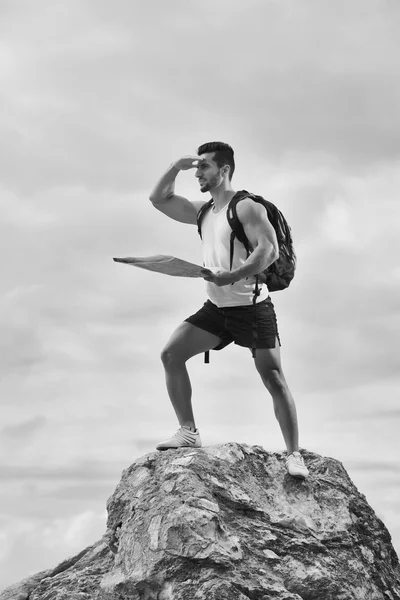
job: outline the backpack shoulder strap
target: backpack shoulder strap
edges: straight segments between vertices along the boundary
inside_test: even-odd
[[[205,215],[212,206],[213,204],[213,199],[211,198],[210,200],[203,205],[201,207],[197,215],[197,225],[198,231],[200,238],[202,238],[201,229],[201,225]],[[204,353],[204,361],[206,364],[209,363],[209,358],[210,354],[209,350]]]
[[[206,213],[211,207],[213,204],[213,199],[211,198],[210,200],[203,205],[201,207],[198,212],[197,217],[197,225],[198,231],[200,238],[202,237],[201,230],[201,225],[203,220]]]
[[[230,240],[230,269],[232,269],[234,248],[234,241],[236,237],[244,246],[248,255],[252,252],[252,248],[245,234],[243,226],[238,217],[237,212],[237,203],[248,197],[254,200],[255,199],[254,195],[245,190],[241,190],[236,193],[230,201],[227,212],[227,220],[232,230]]]

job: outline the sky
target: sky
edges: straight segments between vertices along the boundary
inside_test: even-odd
[[[157,212],[148,200],[152,187],[172,162],[207,141],[221,140],[232,144],[237,159],[233,187],[259,193],[279,206],[291,226],[298,259],[296,276],[288,290],[272,294],[279,325],[283,369],[298,408],[301,448],[340,460],[387,528],[400,554],[399,441],[400,233],[400,75],[400,4],[395,0],[202,0],[133,0],[0,0],[0,404],[0,589],[29,575],[54,566],[99,539],[105,531],[107,502],[126,467],[176,431],[178,424],[166,393],[160,352],[174,329],[205,302],[205,282],[152,273],[113,262],[112,257],[169,254],[200,263],[201,247],[195,227],[178,223]],[[231,442],[258,444],[271,451],[284,451],[283,439],[273,413],[272,402],[254,368],[250,353],[234,345],[221,352],[212,352],[209,366],[200,355],[189,362],[195,417],[204,445]],[[203,200],[192,171],[178,174],[176,191],[192,200]]]

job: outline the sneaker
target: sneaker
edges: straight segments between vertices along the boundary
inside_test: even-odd
[[[183,426],[169,439],[163,442],[159,443],[156,447],[157,450],[164,450],[172,448],[183,448],[181,447],[200,448],[202,445],[198,428],[195,433],[185,426]]]
[[[286,466],[289,474],[294,477],[304,479],[310,474],[304,463],[303,458],[300,453],[296,451],[289,455],[286,460]]]

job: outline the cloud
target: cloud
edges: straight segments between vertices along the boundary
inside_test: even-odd
[[[394,463],[389,463],[382,461],[370,462],[372,461],[353,461],[350,463],[352,469],[359,471],[363,471],[378,472],[382,475],[386,472],[389,476],[393,476],[400,479],[400,469],[398,465]],[[397,481],[396,486],[399,482]]]
[[[56,468],[41,467],[37,465],[33,468],[30,466],[1,466],[2,479],[5,481],[12,480],[25,480],[30,479],[38,481],[43,480],[49,480],[66,481],[70,480],[77,481],[87,481],[88,479],[92,481],[108,481],[114,472],[114,468],[100,461],[93,461],[87,460],[82,463],[69,466],[59,466]]]
[[[124,190],[151,186],[154,158],[160,166],[167,147],[172,154],[193,148],[208,137],[228,135],[234,144],[275,163],[290,153],[320,153],[337,157],[345,169],[399,157],[400,141],[392,125],[399,120],[397,71],[399,67],[398,41],[393,24],[399,21],[398,8],[387,13],[372,2],[355,3],[352,7],[315,1],[297,6],[290,2],[251,2],[251,9],[239,3],[174,3],[174,10],[168,10],[158,1],[140,9],[121,0],[110,9],[104,2],[71,2],[66,6],[46,2],[35,12],[24,2],[5,13],[3,47],[10,67],[5,69],[3,111],[8,117],[0,126],[5,147],[0,161],[2,180],[9,188],[30,191],[61,185],[85,185],[93,189]]]
[[[77,547],[81,548],[84,547],[87,539],[92,539],[92,534],[97,533],[99,524],[104,525],[106,516],[105,510],[103,514],[97,514],[92,511],[86,511],[86,512],[76,515],[69,519],[58,519],[50,524],[43,530],[44,548],[56,548],[59,546],[70,547],[73,552]]]
[[[15,425],[11,425],[3,428],[1,431],[2,436],[9,439],[13,441],[17,441],[22,438],[24,439],[35,436],[37,432],[41,430],[46,423],[45,417],[41,416],[37,416],[33,418],[22,422],[20,422]]]

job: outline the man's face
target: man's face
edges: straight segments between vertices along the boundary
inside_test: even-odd
[[[212,152],[200,155],[198,165],[195,176],[199,180],[200,190],[202,193],[207,192],[221,184],[223,180],[223,176],[220,169],[213,159],[214,153]]]

